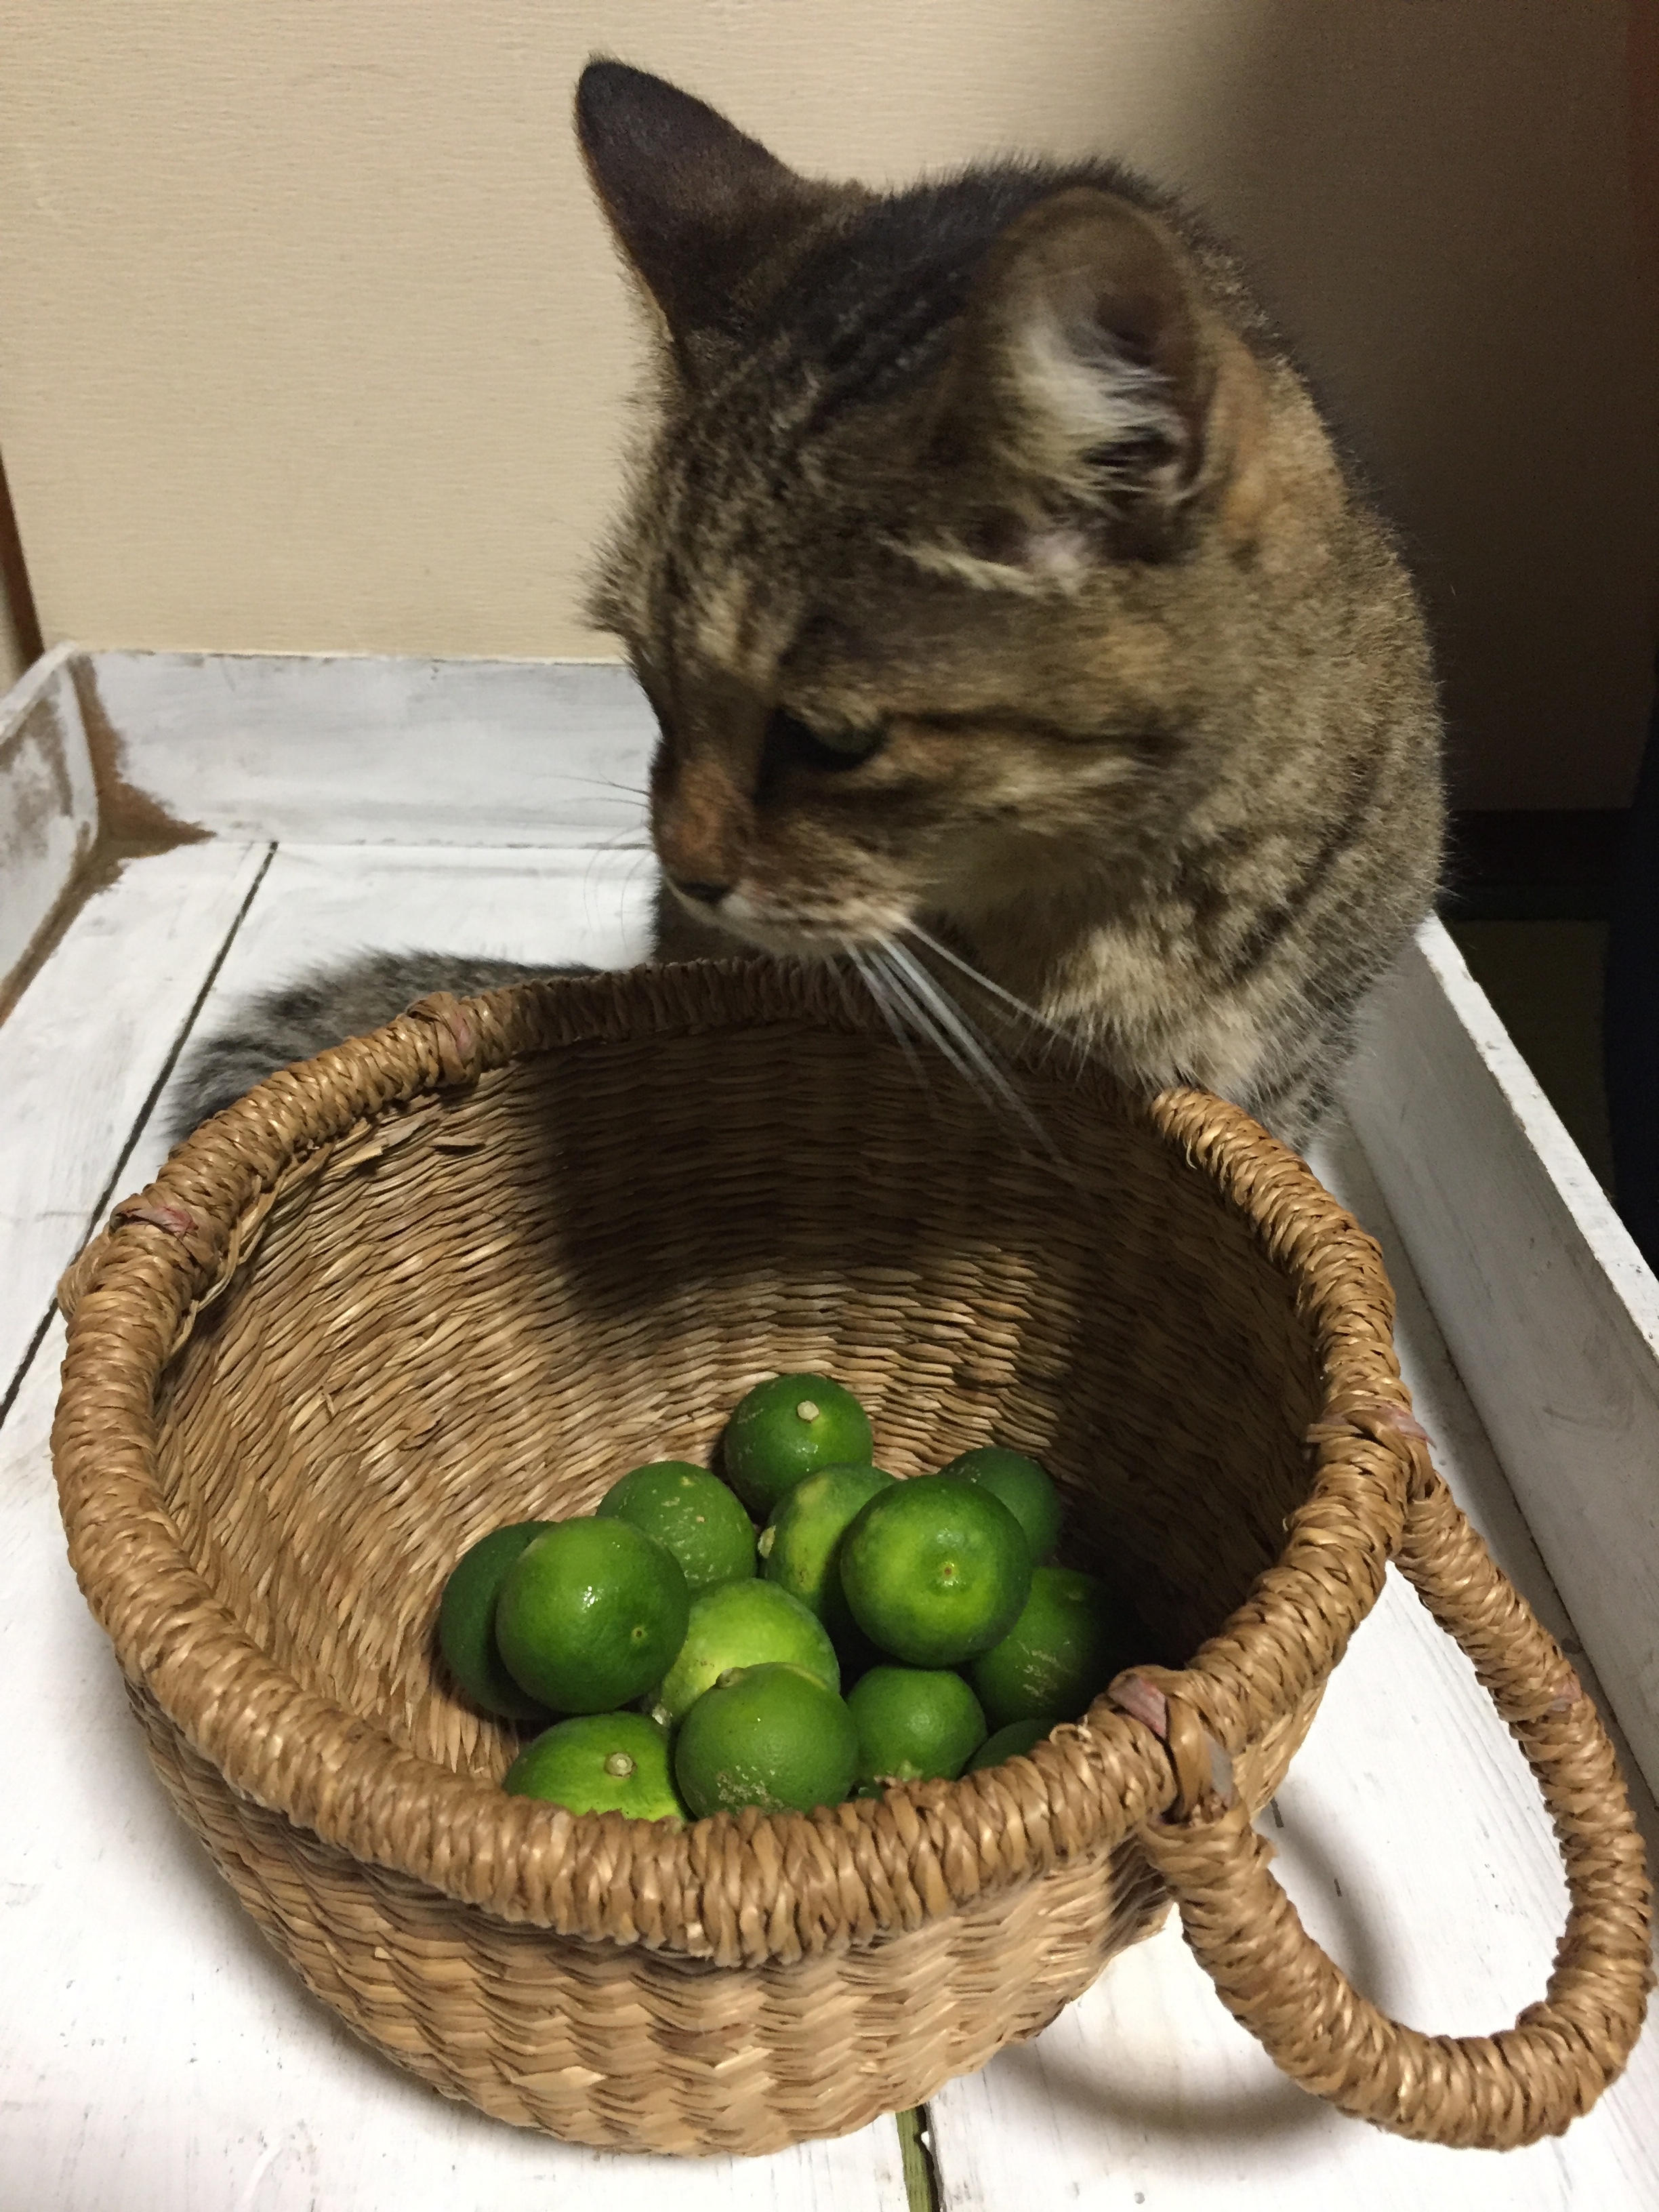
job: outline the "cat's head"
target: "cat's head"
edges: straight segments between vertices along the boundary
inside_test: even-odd
[[[577,91],[578,133],[597,191],[660,327],[659,415],[594,597],[595,618],[620,634],[662,727],[652,776],[652,830],[666,876],[692,910],[770,950],[809,953],[881,939],[927,915],[975,926],[1040,889],[1059,896],[1098,866],[1102,821],[1140,809],[1226,665],[1273,483],[1265,457],[1268,373],[1227,268],[1145,187],[1103,163],[1066,172],[999,163],[890,196],[803,179],[696,99],[618,64],[589,65]]]

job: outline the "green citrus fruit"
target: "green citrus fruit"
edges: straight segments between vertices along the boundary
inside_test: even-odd
[[[532,1718],[544,1711],[507,1670],[495,1645],[495,1615],[500,1591],[509,1571],[528,1545],[554,1523],[529,1521],[497,1528],[471,1546],[459,1559],[445,1583],[437,1623],[440,1649],[450,1674],[473,1703],[497,1716]]]
[[[808,1474],[827,1465],[868,1462],[872,1451],[872,1431],[864,1410],[849,1391],[825,1377],[806,1374],[779,1375],[747,1393],[732,1413],[723,1439],[723,1465],[732,1487],[757,1516],[767,1516],[787,1490]]]
[[[789,1662],[804,1668],[838,1692],[841,1675],[835,1651],[825,1629],[804,1605],[772,1583],[753,1580],[718,1585],[698,1595],[691,1602],[687,1630],[677,1656],[661,1680],[652,1705],[652,1717],[664,1725],[678,1725],[693,1705],[727,1671],[774,1662]]]
[[[1055,1712],[1073,1719],[1081,1715],[1113,1675],[1129,1663],[1129,1626],[1108,1587],[1097,1578],[1068,1568],[1041,1567],[1035,1571],[1025,1605],[1006,1635],[975,1661],[969,1675],[994,1727]]]
[[[978,1699],[962,1675],[955,1672],[881,1665],[865,1674],[846,1698],[858,1729],[860,1749],[856,1779],[862,1784],[957,1778],[986,1734],[986,1723]]]
[[[866,1643],[850,1614],[841,1584],[837,1556],[841,1537],[863,1505],[878,1492],[892,1485],[895,1478],[876,1467],[863,1465],[823,1468],[792,1486],[775,1507],[760,1540],[763,1576],[799,1600],[823,1622],[838,1650],[860,1650]]]
[[[675,1746],[675,1771],[684,1802],[700,1816],[753,1806],[765,1812],[808,1811],[843,1801],[852,1785],[857,1760],[858,1732],[847,1705],[817,1675],[793,1664],[769,1663],[741,1669],[698,1698],[687,1715]]]
[[[640,1697],[669,1667],[684,1638],[691,1604],[683,1571],[665,1546],[623,1521],[581,1516],[556,1523],[529,1544],[507,1574],[495,1608],[495,1633],[501,1657],[520,1685],[545,1705],[562,1713],[604,1713]]]
[[[1042,1716],[1007,1724],[988,1737],[968,1762],[963,1772],[972,1772],[999,1765],[1015,1757],[1027,1753],[1046,1737],[1059,1723],[1054,1716]]]
[[[577,1813],[617,1811],[640,1820],[684,1819],[685,1809],[672,1784],[668,1733],[636,1712],[587,1714],[561,1722],[538,1736],[521,1751],[504,1778],[503,1788],[510,1794],[534,1796]]]
[[[972,1658],[1001,1640],[1018,1617],[1032,1579],[1029,1548],[1019,1522],[986,1487],[955,1479],[937,1476],[884,1489],[866,1504],[841,1540],[839,1563],[844,1592],[856,1624],[883,1650],[915,1668],[946,1668]]]
[[[1002,1447],[985,1447],[963,1454],[939,1472],[945,1475],[980,1484],[992,1492],[1013,1513],[1025,1532],[1034,1563],[1049,1559],[1059,1541],[1061,1527],[1061,1510],[1058,1492],[1050,1477],[1036,1461]]]
[[[664,1461],[634,1468],[609,1490],[595,1509],[597,1517],[622,1519],[661,1541],[678,1559],[691,1594],[720,1583],[753,1577],[757,1571],[756,1538],[750,1519],[729,1487],[711,1473],[686,1462]]]

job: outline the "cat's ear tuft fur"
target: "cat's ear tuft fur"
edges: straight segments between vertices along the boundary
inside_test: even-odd
[[[773,231],[805,201],[810,189],[791,169],[708,106],[659,78],[612,60],[594,59],[584,69],[574,95],[577,137],[595,189],[619,243],[677,337],[731,323],[740,293],[739,277]]]
[[[1080,185],[1054,194],[1015,220],[994,243],[976,280],[955,349],[939,388],[927,447],[929,463],[948,469],[980,513],[1019,525],[1015,537],[1039,550],[1036,568],[1076,569],[1079,528],[1105,536],[1115,551],[1154,556],[1169,544],[1181,508],[1203,477],[1220,336],[1203,304],[1187,250],[1164,222],[1106,190]],[[1065,560],[1048,557],[1061,544]]]

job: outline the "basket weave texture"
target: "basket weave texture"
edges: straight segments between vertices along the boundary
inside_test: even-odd
[[[1566,1662],[1495,1570],[1433,1474],[1391,1351],[1392,1300],[1376,1248],[1297,1162],[1235,1109],[1197,1091],[1134,1102],[1091,1076],[1019,1068],[1065,1167],[1024,1152],[1007,1124],[941,1074],[930,1094],[896,1042],[818,975],[745,964],[647,970],[424,1003],[390,1027],[272,1079],[189,1140],[65,1279],[70,1344],[53,1448],[72,1559],[168,1791],[267,1936],[353,2028],[435,2087],[506,2119],[592,2145],[690,2153],[769,2151],[908,2106],[1044,2024],[1176,1900],[1224,1999],[1297,2078],[1364,2118],[1431,2141],[1506,2145],[1560,2129],[1618,2072],[1640,2026],[1648,1982],[1648,1893],[1641,1852],[1607,1739]],[[881,1464],[906,1477],[992,1439],[1040,1455],[1062,1489],[1068,1559],[1128,1579],[1158,1643],[1144,1666],[1025,1759],[799,1817],[723,1816],[684,1827],[568,1813],[498,1790],[518,1738],[452,1695],[434,1661],[437,1599],[458,1553],[500,1522],[581,1512],[641,1460],[708,1456],[738,1395],[777,1370],[831,1372],[871,1409]],[[1303,1933],[1248,1822],[1278,1783],[1392,1558],[1468,1652],[1539,1773],[1566,1856],[1572,1909],[1547,2001],[1495,2038],[1423,2038],[1376,2014]]]

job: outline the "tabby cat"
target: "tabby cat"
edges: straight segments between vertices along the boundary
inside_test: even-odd
[[[602,564],[593,615],[619,635],[661,726],[649,791],[665,957],[722,949],[850,960],[887,1004],[949,1044],[953,998],[981,1024],[1016,1001],[1136,1085],[1197,1082],[1237,1100],[1292,1144],[1313,1131],[1350,1042],[1356,1004],[1431,903],[1442,846],[1438,709],[1422,618],[1402,563],[1234,264],[1181,205],[1113,163],[994,162],[892,194],[801,177],[699,100],[631,67],[596,60],[576,93],[579,140],[600,201],[651,311],[659,342],[655,424]],[[526,971],[415,955],[374,959],[268,997],[196,1059],[188,1113],[210,1112],[275,1065],[388,1018],[425,988],[479,989]]]

